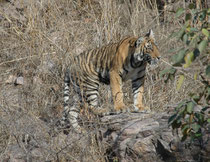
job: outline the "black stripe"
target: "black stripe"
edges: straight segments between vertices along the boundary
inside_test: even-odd
[[[144,61],[141,61],[139,65],[137,63],[136,67],[138,67],[142,66],[142,65]]]
[[[87,88],[92,89],[94,89],[92,87],[96,88],[100,85],[99,84],[93,85],[95,84],[91,84],[92,82],[91,83],[87,82],[82,82],[84,83],[83,87],[89,89]],[[89,88],[89,86],[90,86],[90,87]]]
[[[88,104],[89,103],[95,100],[97,100],[97,98],[93,98],[95,99],[87,99]]]
[[[123,77],[121,72],[119,72],[119,76],[122,78]]]
[[[127,75],[128,71],[125,67],[123,63],[123,69],[126,73]]]
[[[64,97],[69,97],[69,94],[65,94],[64,92]]]
[[[98,93],[98,89],[90,88],[85,90],[87,91],[85,92],[93,91],[97,91]],[[84,87],[87,88],[89,87]]]
[[[132,79],[132,83],[133,83],[144,78],[145,75],[142,76],[137,78],[133,80]]]
[[[132,95],[135,95],[139,93],[141,92],[139,91],[135,92],[137,91],[133,91],[134,94]]]
[[[69,104],[65,102],[63,105],[64,107],[68,107],[69,105]]]
[[[89,89],[84,90],[88,93],[98,93],[98,91]]]
[[[107,48],[110,49],[107,47],[108,46],[104,47],[103,51],[101,51],[100,58],[99,57],[100,61],[100,67],[102,70],[103,71],[104,70],[103,63],[105,61],[106,61],[104,57],[106,55],[107,49]]]
[[[77,109],[73,109],[71,110],[70,108],[69,113],[72,112],[80,113],[79,112],[79,110]]]
[[[132,88],[133,92],[134,92],[143,85],[143,81],[141,84],[134,85],[133,83]]]
[[[69,86],[70,80],[70,72],[68,68],[65,73],[64,79],[64,83],[67,83]]]
[[[96,95],[96,99],[98,96],[98,94],[96,93],[92,93],[94,94],[86,94],[87,99],[88,98],[92,96],[92,95]]]
[[[136,68],[136,66],[134,64],[134,56],[132,55],[130,59],[130,64],[132,68]]]
[[[89,62],[87,62],[88,60],[89,55],[91,55],[94,51],[95,50],[90,50],[84,54],[86,55],[86,63],[89,64]],[[92,56],[90,56],[90,57],[91,57]]]
[[[141,86],[137,87],[136,86],[135,90],[133,86],[133,93],[135,93],[136,89],[137,91],[139,87],[142,87]]]
[[[139,74],[144,71],[145,71],[145,68],[144,68],[137,73],[138,74]]]

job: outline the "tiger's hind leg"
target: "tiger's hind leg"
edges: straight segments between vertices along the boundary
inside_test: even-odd
[[[98,90],[99,86],[99,82],[96,80],[93,81],[89,80],[85,82],[89,84],[87,84],[85,85],[84,94],[84,99],[85,97],[87,104],[88,102],[88,106],[91,112],[96,115],[102,116],[106,115],[110,113],[109,109],[106,107],[101,107],[99,104],[99,94]]]
[[[78,133],[83,133],[84,131],[80,126],[78,122],[78,119],[80,111],[81,95],[79,86],[77,86],[76,82],[75,84],[73,78],[71,78],[69,69],[68,69],[65,74],[64,81],[64,109],[61,120],[59,121],[60,123],[60,127],[63,129],[68,129],[72,126],[75,132]],[[70,82],[73,89],[73,90],[75,93],[75,94],[71,99],[71,103],[70,100]],[[65,132],[67,132],[66,130]]]

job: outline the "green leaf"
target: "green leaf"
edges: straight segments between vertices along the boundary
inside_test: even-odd
[[[191,125],[191,126],[195,133],[197,133],[201,127],[199,124],[195,123]]]
[[[202,136],[202,134],[200,133],[196,133],[195,136],[197,138]]]
[[[187,13],[185,17],[185,21],[191,20],[191,14],[189,13]]]
[[[190,32],[198,32],[198,29],[196,28],[190,28]]]
[[[197,80],[198,76],[198,74],[196,72],[194,75],[194,80]]]
[[[206,120],[208,121],[206,122],[210,123],[210,118]]]
[[[207,29],[203,28],[202,31],[202,32],[208,39],[209,35],[209,31]]]
[[[186,105],[186,100],[184,100],[178,104],[175,109],[175,111],[181,110],[179,109]]]
[[[206,74],[209,79],[210,77],[210,66],[209,64],[206,68]]]
[[[207,89],[206,99],[207,103],[209,102],[210,98],[210,85]]]
[[[195,105],[193,102],[189,102],[187,105],[187,112],[191,114]]]
[[[168,124],[171,125],[175,118],[176,118],[177,114],[173,114],[175,115],[170,116],[168,120]]]
[[[177,88],[175,88],[179,91],[183,83],[185,78],[184,75],[180,75],[178,80],[177,83]]]
[[[204,9],[201,13],[199,19],[200,17],[200,21],[203,21],[206,17],[206,11]]]
[[[201,111],[204,112],[210,108],[210,107],[206,106],[207,107],[203,107]]]
[[[183,14],[184,10],[183,8],[178,8],[176,12],[176,18],[177,18]]]
[[[191,52],[187,54],[184,59],[185,60],[185,64],[183,65],[185,69],[186,68],[189,67],[194,59],[194,55],[193,52]]]
[[[187,128],[188,130],[189,126],[188,124],[183,124],[185,125],[182,125],[181,131],[184,133],[186,130]]]
[[[193,95],[192,98],[197,104],[198,102],[201,98],[201,97],[197,95]]]
[[[181,63],[183,63],[186,50],[184,49],[183,49],[179,51],[178,54],[173,55],[172,58],[173,63],[174,61],[174,66],[177,66]]]
[[[187,44],[188,44],[188,35],[186,34],[184,34],[183,39],[184,43]]]
[[[196,111],[195,116],[199,121],[197,122],[203,122],[204,120],[204,115],[202,113],[198,112],[197,113]]]
[[[175,70],[172,66],[172,68],[170,68],[169,72],[170,74],[174,74],[176,72],[176,68]]]
[[[167,68],[161,71],[159,75],[160,75],[161,79],[165,74],[174,74],[176,72],[176,68],[175,70],[172,66],[172,68]]]
[[[207,45],[207,40],[203,40],[199,43],[198,48],[201,54],[203,51],[204,51]]]
[[[184,25],[183,27],[179,32],[178,30],[177,37],[179,40],[181,38],[182,40],[182,38],[185,33],[185,31],[186,27]]]
[[[169,69],[165,69],[161,71],[159,75],[160,75],[161,78],[171,70]]]

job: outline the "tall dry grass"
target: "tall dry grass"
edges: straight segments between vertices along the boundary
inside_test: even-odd
[[[70,58],[85,50],[101,46],[111,42],[115,42],[127,35],[132,35],[139,36],[145,34],[149,29],[153,29],[162,57],[165,61],[161,61],[157,67],[148,67],[145,87],[144,104],[155,111],[167,111],[168,106],[178,102],[185,97],[189,91],[196,88],[196,84],[191,81],[185,82],[181,91],[176,91],[176,81],[170,81],[167,85],[159,76],[159,72],[169,65],[164,62],[170,62],[168,50],[179,46],[176,40],[168,39],[171,32],[181,26],[180,21],[176,20],[172,12],[167,12],[164,17],[166,22],[160,24],[159,17],[159,12],[153,3],[152,8],[141,1],[132,1],[120,0],[116,1],[108,0],[45,0],[35,1],[31,0],[7,1],[2,0],[0,3],[0,159],[7,157],[10,149],[13,144],[18,144],[30,158],[28,154],[29,146],[23,142],[26,134],[30,135],[33,139],[33,146],[39,148],[40,155],[37,160],[44,161],[50,160],[57,161],[79,161],[83,160],[88,161],[103,161],[105,158],[107,145],[98,144],[96,134],[90,132],[87,137],[79,140],[62,134],[57,134],[55,138],[50,131],[55,125],[55,122],[60,118],[62,110],[63,97],[63,82],[64,72],[69,63]],[[110,91],[107,86],[101,85],[101,96],[102,104],[112,106]],[[12,76],[24,76],[24,84],[15,86],[12,83],[8,84],[8,79]],[[126,83],[124,88],[126,103],[129,105],[132,101],[132,95],[129,87],[131,83]],[[83,147],[75,141],[83,141],[89,139],[87,146]],[[176,6],[185,5],[184,1],[172,5]],[[100,128],[96,126],[92,126],[93,132]],[[97,122],[92,118],[88,118],[90,123]]]

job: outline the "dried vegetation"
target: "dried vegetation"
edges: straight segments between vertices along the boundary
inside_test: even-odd
[[[180,26],[181,22],[175,19],[174,13],[169,11],[175,10],[179,6],[186,5],[184,1],[180,1],[165,7],[167,10],[164,15],[164,22],[161,22],[158,10],[155,3],[147,5],[142,1],[116,0],[118,1],[106,0],[41,0],[37,1],[29,0],[10,1],[2,0],[0,2],[0,159],[3,159],[14,154],[14,146],[20,146],[22,152],[26,159],[31,159],[39,161],[81,161],[82,159],[88,161],[103,161],[106,157],[106,146],[98,143],[94,134],[90,132],[89,136],[85,138],[88,144],[84,147],[69,135],[49,133],[61,115],[63,99],[63,81],[64,71],[71,57],[85,50],[117,41],[127,35],[134,35],[138,36],[144,34],[149,29],[153,29],[163,60],[160,62],[158,67],[148,67],[145,89],[144,103],[154,111],[166,111],[171,105],[176,103],[185,97],[189,91],[196,88],[196,84],[191,80],[185,82],[181,91],[177,92],[176,87],[176,80],[165,84],[163,79],[159,78],[159,72],[170,64],[170,55],[169,50],[180,45],[176,41],[168,38],[172,31]],[[111,105],[109,88],[102,86],[101,93],[102,104]],[[124,89],[126,100],[128,104],[133,100],[130,92],[129,83],[126,83]],[[23,77],[23,82],[15,84],[18,77]],[[97,131],[98,126],[92,126],[92,132]],[[30,152],[31,147],[38,149],[33,152]],[[95,123],[96,119],[92,122],[91,116],[88,123]],[[28,141],[32,142],[29,147]],[[191,69],[196,70],[196,67]]]

